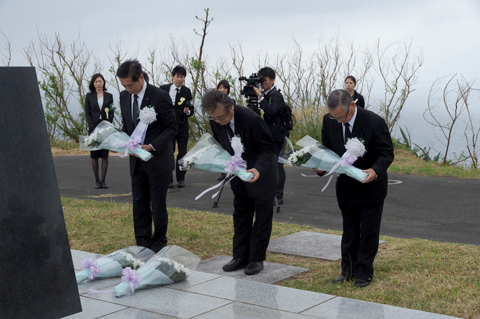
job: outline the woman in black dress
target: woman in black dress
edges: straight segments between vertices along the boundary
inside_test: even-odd
[[[113,95],[107,92],[106,93],[105,80],[101,74],[94,74],[89,85],[90,92],[86,94],[85,105],[85,113],[88,126],[88,132],[91,133],[102,120],[106,120],[112,123],[114,118],[113,101]],[[108,165],[108,150],[99,150],[97,151],[91,151],[92,166],[96,180],[95,184],[95,188],[109,188],[105,181]],[[98,171],[99,165],[97,160],[102,157],[102,177],[100,180]]]
[[[365,103],[364,98],[362,95],[355,91],[356,83],[356,78],[350,75],[346,77],[345,82],[345,87],[347,92],[351,95],[353,100],[357,100],[356,105],[362,108],[365,108]]]

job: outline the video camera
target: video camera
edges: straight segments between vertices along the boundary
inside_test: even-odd
[[[246,98],[247,102],[247,107],[257,113],[260,113],[258,100],[258,96],[256,94],[255,96],[254,87],[256,87],[260,89],[260,85],[264,80],[263,78],[259,76],[255,73],[254,73],[248,78],[247,79],[244,75],[238,79],[241,81],[245,81],[247,82],[243,89],[240,93]]]

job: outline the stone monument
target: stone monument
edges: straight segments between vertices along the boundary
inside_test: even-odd
[[[60,318],[82,311],[62,208],[46,126],[35,68],[31,67],[0,67],[0,146],[1,150],[0,163],[0,319],[21,318]]]

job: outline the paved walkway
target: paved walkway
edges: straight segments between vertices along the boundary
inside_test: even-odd
[[[409,175],[389,174],[391,183],[385,204],[380,234],[403,238],[420,238],[446,242],[480,245],[480,216],[478,207],[480,207],[480,180],[471,180],[435,177],[422,177]],[[290,167],[286,167],[285,203],[282,207],[283,215],[275,214],[273,220],[311,226],[321,229],[342,230],[342,221],[335,195],[335,179],[323,194],[321,190],[327,181],[323,178],[303,178],[300,173],[312,174],[310,170]],[[131,184],[127,160],[114,156],[110,157],[107,179],[110,189],[94,189],[94,181],[90,158],[86,156],[74,156],[72,157],[55,157],[54,160],[58,183],[61,195],[68,197],[87,198],[91,196],[105,195],[113,197],[97,198],[101,200],[113,200],[121,202],[131,202]],[[233,208],[233,198],[230,187],[226,187],[222,194],[218,208],[212,209],[213,202],[208,194],[195,202],[194,198],[200,193],[217,182],[218,174],[197,170],[190,170],[186,176],[186,187],[182,189],[170,189],[167,200],[169,206],[180,207],[195,210],[211,211],[231,215]]]
[[[135,291],[134,295],[117,298],[111,294],[97,293],[88,293],[89,289],[100,290],[110,290],[120,282],[119,278],[96,280],[90,283],[86,283],[78,285],[83,312],[67,317],[73,319],[90,319],[94,318],[117,319],[129,318],[144,319],[191,318],[206,319],[306,319],[310,318],[335,319],[369,319],[374,318],[381,319],[445,319],[453,317],[356,300],[325,294],[306,291],[259,282],[196,271],[186,281],[166,286]],[[76,268],[84,258],[97,258],[101,255],[72,250],[72,257]]]

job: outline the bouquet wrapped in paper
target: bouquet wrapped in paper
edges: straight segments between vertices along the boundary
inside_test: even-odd
[[[301,147],[301,150],[295,151],[291,142],[286,138],[285,146],[279,158],[279,162],[292,166],[296,166],[312,168],[328,172],[326,176],[333,174],[331,173],[345,174],[361,182],[365,180],[368,175],[360,169],[351,165],[366,152],[365,148],[362,142],[356,138],[350,138],[345,145],[346,151],[341,158],[337,154],[314,139],[307,135],[295,144]],[[323,190],[328,186],[328,182]]]
[[[226,173],[237,176],[246,182],[247,182],[253,178],[253,174],[249,172],[246,172],[246,162],[240,157],[244,150],[239,137],[232,137],[232,147],[235,153],[232,157],[210,134],[206,133],[201,137],[197,143],[183,158],[178,161],[180,165],[180,170],[186,170],[194,168],[214,172]]]
[[[124,269],[128,267],[132,269],[138,269],[156,254],[153,251],[147,248],[138,246],[131,246],[119,250],[95,260],[91,258],[86,259],[81,262],[80,271],[76,275],[77,284],[86,281],[87,279],[92,280],[96,278],[100,278],[121,277]]]
[[[137,289],[143,289],[157,286],[170,284],[182,281],[189,277],[196,268],[201,259],[198,256],[178,246],[173,245],[165,247],[141,267],[137,270],[126,268],[123,272],[122,283],[116,286],[113,291],[114,295],[118,297],[131,294]]]
[[[138,146],[144,142],[139,138],[131,138],[124,132],[122,132],[117,129],[108,121],[101,121],[90,135],[86,136],[79,136],[81,150],[90,151],[104,149],[116,152],[118,152],[120,157],[125,157],[129,154],[137,154],[141,160],[148,161],[154,155]]]

